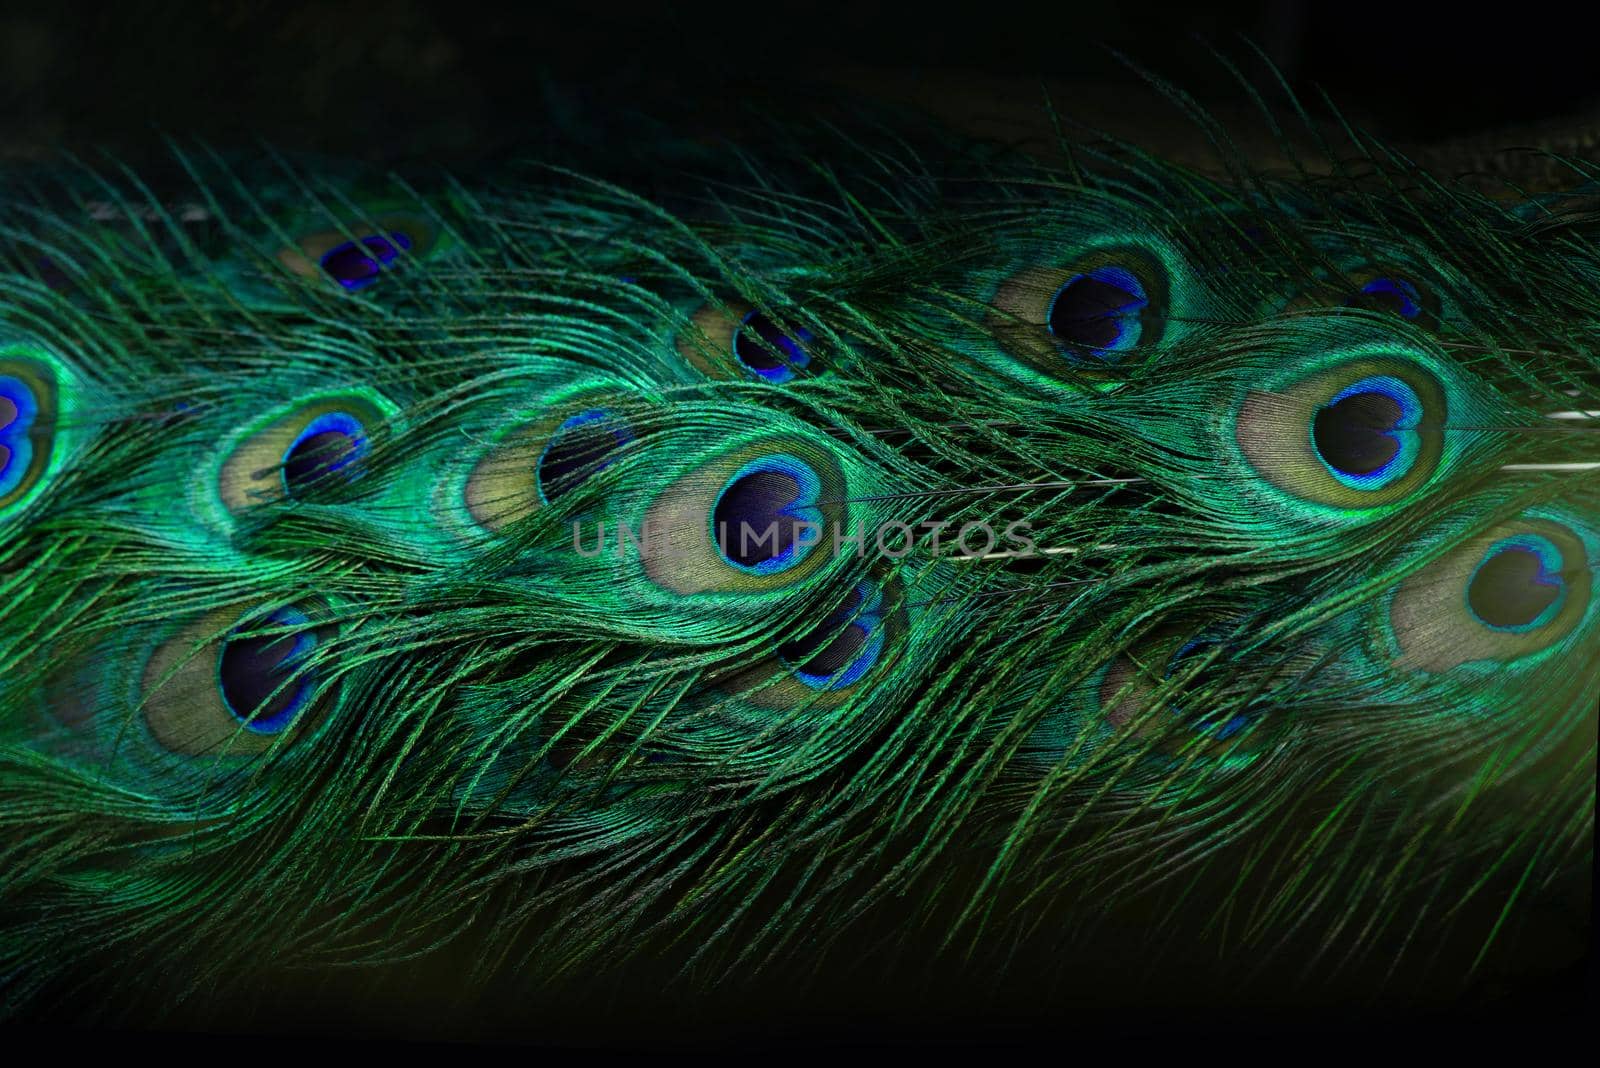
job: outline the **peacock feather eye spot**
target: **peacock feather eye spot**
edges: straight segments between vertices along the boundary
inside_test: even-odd
[[[1101,359],[1108,359],[1137,345],[1142,331],[1141,312],[1151,303],[1144,287],[1132,272],[1116,265],[1101,265],[1072,277],[1057,290],[1045,315],[1050,333],[1062,343]]]
[[[1329,466],[1339,473],[1351,476],[1371,475],[1390,463],[1400,448],[1392,433],[1400,414],[1399,405],[1390,397],[1380,393],[1358,393],[1318,409],[1313,425],[1313,437],[1319,454]]]
[[[35,357],[31,346],[20,346],[11,350],[17,353],[18,359],[6,359],[10,352],[0,350],[0,511],[29,496],[47,476],[57,446],[56,431],[62,384],[49,364]]]
[[[224,523],[271,502],[308,499],[337,485],[351,484],[362,476],[373,441],[396,412],[388,400],[371,390],[351,390],[294,399],[235,431],[226,442],[211,475],[200,488],[206,507],[220,506]]]
[[[1445,432],[1451,415],[1448,387],[1423,360],[1397,352],[1381,351],[1350,358],[1325,357],[1324,369],[1313,372],[1268,372],[1260,386],[1247,386],[1229,428],[1244,462],[1271,486],[1271,491],[1317,507],[1316,513],[1296,512],[1357,520],[1410,499],[1430,483],[1450,454]]]
[[[30,468],[33,452],[29,437],[37,411],[37,401],[31,389],[17,378],[0,377],[0,497],[6,496],[20,484]]]
[[[1387,276],[1379,276],[1366,282],[1357,294],[1346,301],[1346,306],[1391,312],[1409,320],[1416,320],[1423,313],[1423,302],[1421,294],[1415,285],[1403,279]]]
[[[1311,435],[1314,451],[1325,467],[1343,484],[1358,489],[1378,489],[1407,474],[1421,446],[1415,431],[1422,417],[1422,403],[1409,385],[1391,376],[1371,376],[1346,387],[1317,409],[1312,421]]]
[[[1566,593],[1566,583],[1562,573],[1563,557],[1559,548],[1547,538],[1534,534],[1526,534],[1497,542],[1478,565],[1467,584],[1467,604],[1474,618],[1495,631],[1523,633],[1542,627],[1559,613]]]
[[[1031,372],[1078,386],[1114,386],[1122,380],[1123,365],[1138,353],[1148,352],[1163,341],[1174,317],[1172,301],[1188,302],[1187,292],[1173,293],[1174,269],[1181,270],[1176,252],[1164,245],[1128,243],[1078,249],[1075,254],[1047,254],[1044,262],[1018,266],[996,284],[984,328],[1009,357],[1028,365]]]
[[[356,417],[340,410],[322,414],[311,420],[294,439],[286,451],[282,461],[284,488],[291,497],[303,494],[319,480],[342,470],[351,475],[350,466],[365,452],[367,444],[363,426]]]
[[[870,575],[853,583],[836,601],[826,607],[823,618],[809,617],[773,646],[771,655],[748,670],[735,671],[717,681],[719,686],[757,709],[793,712],[802,708],[825,714],[859,699],[874,680],[886,677],[893,662],[893,651],[908,634],[911,623],[905,610],[903,590],[895,578]]]
[[[837,690],[856,684],[872,669],[881,657],[886,638],[884,623],[882,591],[867,583],[860,583],[851,595],[818,626],[803,636],[778,648],[778,657],[805,685],[816,690]]]
[[[294,608],[275,610],[259,626],[239,626],[222,645],[217,666],[219,691],[229,712],[249,730],[258,734],[276,735],[288,727],[308,704],[316,683],[312,674],[299,669],[318,644],[307,615]],[[252,634],[262,626],[274,628],[306,628],[292,634]]]
[[[167,752],[192,756],[250,758],[273,750],[288,738],[300,735],[341,703],[340,687],[330,685],[315,657],[337,631],[330,623],[316,621],[324,608],[307,603],[275,607],[238,603],[212,610],[172,633],[152,649],[139,674],[138,702],[152,739]]]
[[[699,464],[652,492],[635,529],[645,532],[662,551],[644,552],[638,558],[651,585],[679,594],[740,594],[774,591],[808,581],[833,558],[815,546],[848,528],[850,487],[833,446],[811,434],[760,431],[738,445],[711,448]],[[635,467],[629,477],[645,473]]]
[[[790,381],[810,363],[810,354],[803,346],[812,340],[810,332],[802,328],[790,335],[782,331],[764,313],[751,311],[744,315],[733,337],[733,352],[739,363],[762,379],[778,383]]]
[[[1592,535],[1550,514],[1532,511],[1454,544],[1400,583],[1386,609],[1386,649],[1405,670],[1437,674],[1476,664],[1475,670],[1502,670],[1535,665],[1592,624]]]
[[[559,425],[542,451],[536,465],[535,477],[541,498],[547,505],[576,488],[589,478],[610,465],[612,453],[634,440],[633,432],[606,409],[590,409],[567,418]]]
[[[411,239],[402,231],[392,231],[385,235],[376,234],[340,244],[324,253],[320,261],[322,268],[346,289],[359,289],[374,282],[382,270],[392,264],[402,251],[409,251],[413,246]]]
[[[557,503],[618,462],[618,451],[636,442],[637,432],[627,412],[632,410],[633,398],[626,392],[586,385],[575,390],[560,388],[538,397],[538,416],[502,423],[464,468],[466,479],[441,482],[437,490],[439,504],[453,509],[465,505],[465,517],[478,533],[496,531]]]
[[[746,464],[725,484],[710,511],[715,542],[722,559],[739,568],[759,574],[769,574],[785,570],[800,561],[813,547],[823,518],[819,505],[821,480],[809,465],[793,456],[779,454]],[[814,537],[804,537],[809,529]]]

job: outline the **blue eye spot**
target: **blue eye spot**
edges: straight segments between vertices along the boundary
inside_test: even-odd
[[[1110,361],[1138,344],[1143,330],[1141,313],[1150,303],[1144,286],[1133,273],[1123,268],[1109,265],[1097,267],[1072,277],[1056,292],[1046,313],[1046,321],[1051,334],[1068,346],[1102,360]]]
[[[743,366],[764,380],[779,383],[790,381],[809,364],[811,357],[803,346],[814,338],[806,329],[797,329],[792,337],[782,331],[764,314],[753,310],[744,316],[733,340],[734,355]]]
[[[364,428],[358,419],[342,410],[321,414],[309,422],[293,441],[282,458],[283,479],[286,492],[291,496],[302,493],[323,477],[347,468],[365,453],[367,444]]]
[[[1468,608],[1474,618],[1494,630],[1512,633],[1526,633],[1548,625],[1560,612],[1567,596],[1567,582],[1562,573],[1564,559],[1560,548],[1549,539],[1537,534],[1527,533],[1503,539],[1491,546],[1468,580],[1466,591]]]
[[[22,379],[0,374],[0,500],[15,490],[27,476],[33,461],[34,451],[30,434],[38,414],[38,401],[32,389]]]
[[[1360,294],[1346,302],[1347,306],[1358,306],[1390,311],[1409,320],[1417,319],[1423,311],[1420,293],[1413,284],[1403,279],[1388,277],[1377,277],[1362,285]]]
[[[812,689],[823,691],[843,689],[860,681],[879,661],[886,643],[887,629],[884,624],[882,590],[867,581],[857,585],[849,598],[816,628],[804,636],[779,648],[779,659],[789,666],[799,680]]]
[[[393,263],[400,251],[412,249],[413,242],[403,232],[395,231],[386,235],[373,235],[341,244],[331,249],[321,257],[321,266],[345,288],[351,290],[361,288],[374,282],[383,269]]]
[[[559,425],[542,452],[536,466],[535,479],[541,499],[548,504],[576,488],[589,478],[614,462],[611,454],[634,439],[633,431],[605,409],[589,409],[568,418]]]
[[[820,509],[821,481],[811,466],[789,454],[776,454],[745,464],[725,485],[715,501],[711,514],[713,539],[723,560],[745,571],[761,575],[783,571],[796,564],[807,555],[820,539],[823,515]]]
[[[284,686],[316,648],[317,640],[308,617],[296,608],[283,608],[272,613],[262,623],[239,627],[223,646],[218,659],[218,686],[228,711],[250,731],[260,734],[277,734],[287,728],[309,703],[317,681],[310,672],[301,672],[293,682]],[[270,628],[305,628],[296,633],[245,636],[248,631]]]
[[[1414,390],[1398,378],[1386,375],[1369,376],[1341,390],[1316,411],[1310,431],[1314,451],[1327,470],[1344,485],[1357,489],[1379,490],[1409,473],[1423,444],[1416,430],[1423,418],[1423,404]]]

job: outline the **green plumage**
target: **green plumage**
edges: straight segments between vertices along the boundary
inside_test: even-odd
[[[1600,230],[1560,200],[1493,199],[1441,182],[1373,149],[1360,175],[1196,174],[1111,144],[1080,150],[1059,167],[941,143],[942,156],[861,155],[840,135],[811,132],[712,178],[677,174],[644,193],[553,169],[416,183],[272,161],[184,157],[193,188],[158,198],[121,173],[15,185],[0,203],[0,457],[0,985],[13,1012],[74,990],[107,961],[128,990],[186,961],[175,991],[246,988],[261,969],[403,962],[470,947],[463,989],[543,990],[660,956],[688,986],[798,969],[822,954],[894,958],[902,939],[993,970],[1024,941],[1071,948],[1123,901],[1155,901],[1147,930],[1216,938],[1227,953],[1265,953],[1303,924],[1323,930],[1328,967],[1370,953],[1416,956],[1414,929],[1464,908],[1501,869],[1521,876],[1469,939],[1481,958],[1521,899],[1589,864],[1600,652],[1600,422]],[[718,540],[745,522],[779,533],[752,548]],[[852,938],[887,909],[901,934]]]

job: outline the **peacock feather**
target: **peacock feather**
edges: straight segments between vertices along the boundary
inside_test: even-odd
[[[149,998],[221,997],[277,976],[390,975],[443,967],[459,997],[552,996],[644,967],[680,989],[813,977],[820,960],[882,976],[921,960],[984,977],[1031,953],[1067,969],[1098,930],[1132,956],[1173,938],[1211,946],[1218,975],[1243,976],[1278,955],[1321,982],[1364,960],[1456,984],[1511,942],[1531,899],[1584,878],[1592,858],[1596,710],[1600,695],[1600,346],[1600,246],[1593,162],[1566,159],[1570,194],[1492,193],[1439,178],[1357,133],[1324,171],[1259,165],[1218,137],[1218,166],[1201,172],[1107,139],[1065,139],[1047,160],[917,127],[901,141],[806,123],[630,182],[548,161],[459,175],[372,175],[338,163],[174,148],[185,185],[157,193],[124,170],[15,173],[0,200],[0,983],[11,1014],[101,992],[71,1015],[122,1016]],[[1441,955],[1443,924],[1467,951]]]

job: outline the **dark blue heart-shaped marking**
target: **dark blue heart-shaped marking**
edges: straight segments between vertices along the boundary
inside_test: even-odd
[[[722,557],[733,566],[760,574],[779,572],[799,562],[811,549],[820,534],[822,515],[819,507],[821,484],[816,472],[806,463],[788,454],[777,454],[745,464],[725,485],[712,507],[712,533]]]
[[[778,655],[808,687],[819,690],[842,689],[860,680],[879,661],[886,639],[883,615],[883,592],[873,584],[864,582],[856,587],[849,598],[815,629],[802,637],[779,648]]]
[[[316,685],[312,671],[298,670],[318,644],[308,617],[297,609],[287,608],[273,612],[263,623],[247,629],[304,627],[296,633],[236,636],[225,642],[218,660],[218,686],[228,710],[251,731],[262,734],[277,734],[289,726],[309,702]]]
[[[1369,308],[1375,310],[1388,311],[1410,320],[1418,318],[1422,312],[1421,296],[1414,285],[1403,279],[1379,276],[1364,284],[1359,294],[1346,301],[1346,306]]]
[[[772,382],[788,382],[810,363],[810,355],[803,346],[812,340],[811,332],[798,328],[792,336],[784,333],[763,313],[752,311],[745,316],[734,338],[734,353],[739,362],[758,376]]]
[[[1141,313],[1150,303],[1145,287],[1133,273],[1123,268],[1109,265],[1094,268],[1070,279],[1057,291],[1047,311],[1047,323],[1051,333],[1067,345],[1101,359],[1108,359],[1137,345],[1142,333]]]
[[[321,266],[343,286],[348,289],[357,289],[373,283],[384,268],[392,264],[402,250],[410,250],[413,241],[405,234],[396,230],[386,235],[373,235],[338,245],[324,254],[321,260]]]
[[[612,463],[615,451],[634,440],[633,431],[610,412],[603,409],[590,409],[570,417],[562,422],[542,451],[536,466],[535,478],[539,492],[545,503],[550,503],[569,492]]]
[[[20,379],[9,376],[0,376],[0,497],[4,497],[18,487],[28,475],[34,456],[34,446],[30,435],[38,414],[37,400],[32,389]]]
[[[1503,540],[1492,547],[1474,571],[1467,584],[1467,601],[1469,609],[1478,620],[1495,630],[1522,633],[1547,625],[1558,614],[1565,597],[1567,583],[1562,573],[1563,559],[1560,549],[1550,540],[1535,534],[1526,534]]]
[[[1403,477],[1410,471],[1422,444],[1416,429],[1424,418],[1421,400],[1410,386],[1393,376],[1380,375],[1367,377],[1340,391],[1314,413],[1310,434],[1316,455],[1340,483],[1359,489],[1377,490]]]
[[[360,420],[346,412],[334,411],[318,415],[299,433],[286,451],[282,461],[285,487],[290,496],[303,493],[319,479],[347,468],[362,456],[368,447],[365,432]]]

